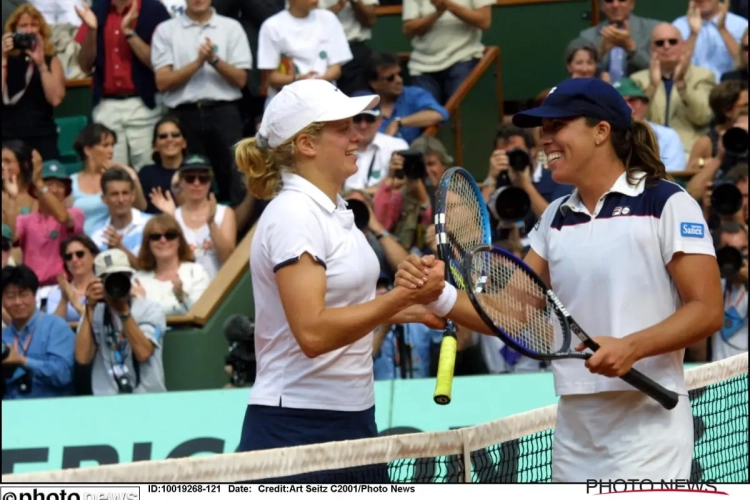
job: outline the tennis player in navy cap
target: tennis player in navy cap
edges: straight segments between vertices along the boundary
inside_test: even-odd
[[[720,329],[723,315],[720,278],[712,241],[700,207],[679,185],[669,181],[652,131],[645,123],[632,120],[629,106],[614,87],[598,79],[570,79],[555,86],[540,107],[516,114],[512,122],[519,127],[542,127],[541,141],[554,181],[575,186],[572,194],[551,203],[530,235],[531,248],[525,260],[539,276],[545,279],[572,315],[601,347],[586,363],[569,359],[552,362],[556,392],[560,396],[552,457],[553,482],[583,482],[587,480],[641,479],[662,480],[689,479],[693,452],[693,419],[683,372],[684,349]],[[619,379],[633,367],[680,395],[680,402],[671,412]],[[448,317],[466,319],[467,302],[460,291]],[[397,286],[410,280],[399,270]],[[442,294],[454,293],[447,285]]]

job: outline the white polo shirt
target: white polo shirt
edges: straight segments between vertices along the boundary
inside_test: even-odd
[[[357,305],[374,299],[380,268],[377,258],[362,232],[356,228],[352,211],[347,209],[344,200],[339,197],[337,206],[314,185],[297,175],[283,174],[283,191],[264,209],[251,245],[250,265],[255,303],[255,343],[257,366],[257,377],[250,396],[249,404],[294,408],[346,411],[361,411],[374,406],[372,346],[373,338],[372,332],[351,345],[311,359],[302,352],[287,322],[275,278],[276,270],[297,261],[303,253],[308,253],[324,266],[327,281],[326,308],[336,308]]]
[[[360,189],[375,186],[388,175],[391,156],[393,152],[408,149],[409,145],[405,140],[377,132],[372,141],[364,151],[357,152],[357,161],[358,171],[346,180],[345,185],[345,190]]]
[[[681,298],[666,268],[676,252],[715,255],[713,244],[699,204],[675,183],[660,180],[645,190],[641,175],[637,186],[629,186],[624,173],[597,204],[593,219],[576,192],[551,203],[530,235],[531,248],[548,262],[552,288],[569,312],[590,336],[609,336],[620,338],[658,324],[676,312],[681,305]],[[581,360],[567,359],[552,362],[558,396],[636,390],[619,378],[610,378],[590,373]],[[664,386],[683,395],[687,394],[683,371],[683,350],[637,361],[634,367]],[[578,345],[574,336],[573,345]]]
[[[348,1],[345,6],[338,12],[337,16],[340,21],[349,42],[363,42],[371,39],[372,35],[372,29],[368,27],[364,27],[355,16],[353,7]],[[325,9],[329,9],[340,3],[339,0],[320,0],[319,7]],[[362,0],[362,5],[379,5],[379,0]],[[288,1],[285,3],[288,5]]]

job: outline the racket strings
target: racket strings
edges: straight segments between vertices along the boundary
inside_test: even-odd
[[[485,224],[482,207],[484,201],[476,195],[476,191],[470,180],[461,175],[452,175],[449,181],[446,194],[446,201],[445,234],[441,237],[450,249],[450,256],[449,269],[455,285],[460,289],[467,289],[460,270],[464,256],[480,245],[488,243],[489,239],[485,235]]]
[[[546,291],[515,263],[503,255],[491,252],[476,252],[472,259],[472,281],[477,292],[476,297],[482,309],[494,324],[505,332],[518,346],[538,354],[550,354],[560,351],[562,346],[559,321],[552,307],[548,305]]]

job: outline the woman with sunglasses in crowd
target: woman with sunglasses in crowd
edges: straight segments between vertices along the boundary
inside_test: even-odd
[[[187,141],[180,120],[173,116],[165,116],[155,125],[153,133],[153,150],[152,159],[155,163],[143,167],[138,174],[144,193],[148,198],[146,213],[158,214],[162,211],[154,205],[151,196],[158,189],[165,193],[171,190],[177,171],[182,164],[187,150]]]
[[[152,196],[152,203],[163,212],[173,215],[179,224],[194,255],[196,262],[204,266],[211,279],[215,277],[222,264],[227,260],[236,247],[237,228],[234,209],[223,205],[218,205],[214,194],[211,190],[213,179],[213,169],[205,157],[195,155],[186,159],[179,170],[179,191],[177,195],[182,201],[178,207],[168,190],[164,192],[159,189]]]
[[[161,305],[166,316],[181,315],[186,314],[207,288],[211,280],[203,266],[194,262],[193,254],[178,223],[171,215],[161,214],[149,220],[145,227],[139,257],[139,271],[135,276],[134,293],[142,296]]]
[[[47,314],[55,314],[70,322],[78,321],[83,314],[86,287],[95,279],[93,261],[99,250],[96,245],[89,237],[79,233],[63,241],[60,246],[60,254],[64,261],[66,273],[58,274],[58,286],[51,291],[47,299],[46,310]]]

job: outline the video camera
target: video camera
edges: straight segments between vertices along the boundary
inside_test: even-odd
[[[424,155],[419,151],[412,149],[405,150],[399,151],[396,153],[403,157],[404,161],[402,169],[395,171],[395,177],[399,179],[418,180],[426,178],[426,165]]]
[[[256,364],[254,340],[255,328],[254,322],[247,315],[236,314],[229,317],[224,324],[224,335],[229,343],[229,349],[228,354],[225,360],[226,364],[232,367],[231,382],[234,387],[245,387],[253,384],[256,376]]]
[[[488,202],[488,207],[494,218],[501,222],[516,222],[522,220],[528,215],[531,210],[531,201],[527,193],[522,189],[512,185],[508,172],[504,171],[499,174],[496,180],[497,189],[491,195]],[[531,159],[528,153],[519,147],[507,152],[510,168],[517,172],[522,172],[531,167]]]

